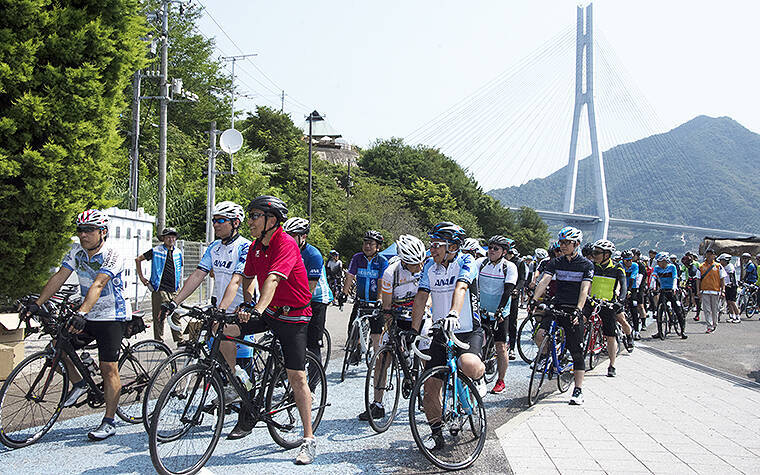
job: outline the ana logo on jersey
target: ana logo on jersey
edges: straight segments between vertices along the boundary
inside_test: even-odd
[[[232,266],[232,261],[225,261],[217,259],[215,260],[214,261],[214,267],[217,268],[223,268],[230,269]]]
[[[451,276],[450,278],[446,279],[437,279],[435,282],[434,286],[438,287],[447,286],[453,285],[456,279],[456,276]]]

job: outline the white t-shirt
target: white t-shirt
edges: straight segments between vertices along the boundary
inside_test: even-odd
[[[733,264],[729,263],[728,265],[724,266],[725,276],[723,276],[725,285],[727,286],[732,285],[731,276],[732,274],[734,277],[734,282],[738,282],[737,281],[735,273],[735,268]]]

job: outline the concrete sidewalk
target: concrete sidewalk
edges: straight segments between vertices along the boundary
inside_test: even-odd
[[[554,393],[511,420],[496,431],[514,474],[589,473],[708,473],[712,474],[755,473],[760,472],[760,390],[685,366],[637,347],[631,356],[621,355],[616,362],[617,378],[606,378],[607,361],[602,361],[594,371],[587,373],[584,382],[585,405],[579,407],[567,405],[571,390],[564,394]]]

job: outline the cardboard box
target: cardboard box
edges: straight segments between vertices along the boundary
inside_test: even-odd
[[[20,341],[12,344],[0,344],[0,380],[5,380],[11,372],[24,358],[25,348],[24,341]]]
[[[25,326],[23,322],[19,325],[19,317],[18,313],[9,313],[5,314],[0,314],[0,344],[13,344],[23,340],[24,338],[24,330]]]

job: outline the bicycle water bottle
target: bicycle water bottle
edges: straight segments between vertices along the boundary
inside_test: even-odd
[[[367,320],[361,321],[359,326],[360,328],[360,344],[362,349],[362,353],[366,353],[368,350],[368,343],[369,339],[370,326]]]
[[[81,360],[84,365],[88,370],[90,374],[93,378],[99,374],[99,370],[97,365],[89,353],[83,352],[81,355]]]
[[[459,378],[455,378],[455,388],[457,392],[461,404],[465,411],[468,415],[472,413],[472,407],[470,403],[469,396],[469,391],[467,387],[462,382]]]
[[[253,388],[253,384],[247,372],[242,368],[238,364],[235,367],[235,375],[248,392]]]

